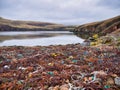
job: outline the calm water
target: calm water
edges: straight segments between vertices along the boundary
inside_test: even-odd
[[[82,43],[83,41],[84,40],[80,38],[75,35],[71,32],[67,31],[28,31],[26,32],[0,32],[0,46],[14,46],[12,45],[21,46],[35,46],[42,45],[40,46],[56,45],[62,45],[69,44]]]

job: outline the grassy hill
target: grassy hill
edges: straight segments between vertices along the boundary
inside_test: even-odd
[[[65,26],[61,24],[50,23],[46,22],[42,22],[28,21],[21,21],[13,20],[5,19],[1,17],[0,18],[0,31],[30,31],[31,30],[32,31],[37,30],[35,31],[42,30],[56,30],[60,31],[65,30],[71,30],[75,27],[71,26]]]
[[[117,33],[117,31],[120,27],[120,16],[119,16],[105,20],[97,22],[90,23],[82,25],[79,26],[74,29],[74,32],[76,32],[80,35],[78,36],[82,36],[82,37],[87,39],[89,37],[95,34],[98,34],[100,36],[104,36],[111,33],[116,31]]]

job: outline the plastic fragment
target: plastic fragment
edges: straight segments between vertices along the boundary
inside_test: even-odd
[[[6,65],[5,64],[4,69],[10,69],[10,66]]]
[[[52,72],[48,72],[49,75],[53,76],[55,74]]]
[[[115,84],[119,86],[120,86],[120,77],[117,77],[113,80],[115,80]]]
[[[106,88],[106,89],[111,87],[109,85],[105,85],[104,88]]]

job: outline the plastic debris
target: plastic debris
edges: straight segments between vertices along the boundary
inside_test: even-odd
[[[115,80],[115,84],[119,86],[120,86],[120,77],[116,77]]]
[[[19,59],[24,57],[23,56],[22,54],[18,54],[17,56]]]
[[[5,64],[4,69],[10,69],[10,66],[6,65]]]
[[[106,88],[106,89],[111,87],[109,85],[105,85],[104,88]]]
[[[22,67],[18,67],[18,70],[26,70],[27,68]]]
[[[77,60],[72,60],[73,63],[77,63],[79,61]]]
[[[53,66],[55,64],[53,63],[48,63],[49,66]]]
[[[52,72],[48,72],[49,75],[53,76],[55,74]]]
[[[68,44],[70,45],[46,46],[26,47],[18,46],[4,47],[0,47],[0,58],[0,90],[8,90],[6,89],[13,90],[64,90],[114,90],[119,90],[120,84],[120,47],[107,46],[93,47],[86,46],[82,46],[79,44]]]
[[[73,56],[69,56],[69,59],[73,59],[74,57]]]

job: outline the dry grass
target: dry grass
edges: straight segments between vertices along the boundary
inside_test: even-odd
[[[65,26],[61,24],[49,23],[45,22],[41,22],[27,21],[15,21],[2,18],[0,18],[0,25],[7,25],[11,27],[22,28],[35,29],[51,29],[63,27]]]
[[[97,26],[102,27],[111,22],[113,22],[119,20],[120,22],[120,16],[116,16],[118,17],[111,18],[106,20],[95,22],[85,24],[78,26],[82,28],[87,27],[99,25]]]

